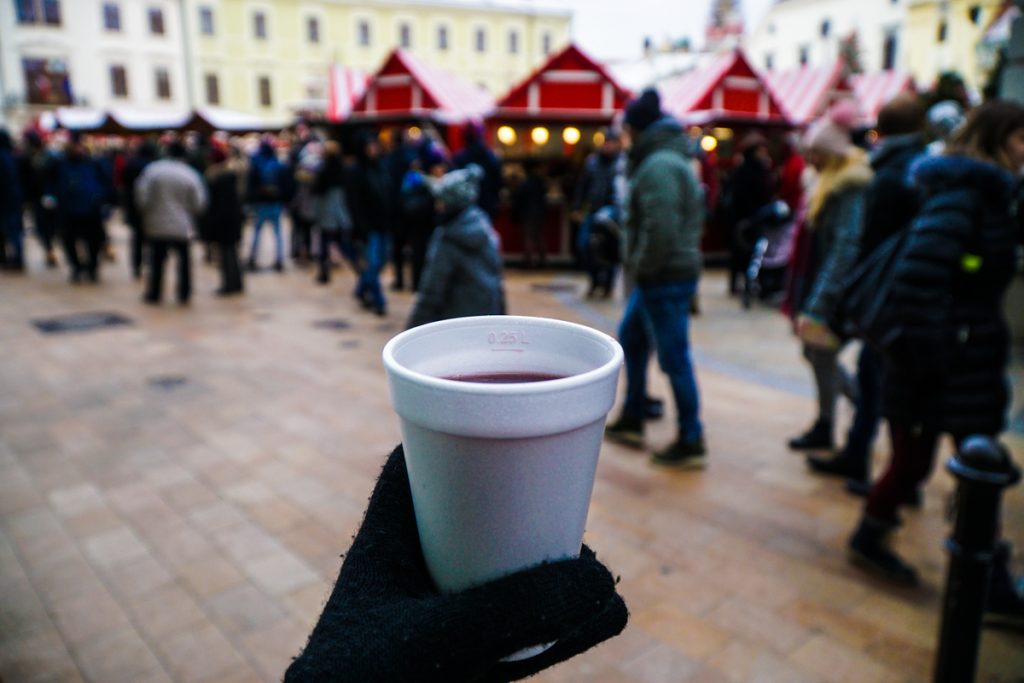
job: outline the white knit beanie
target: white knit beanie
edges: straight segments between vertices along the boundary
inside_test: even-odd
[[[809,151],[817,151],[841,156],[846,154],[852,144],[851,133],[857,117],[856,105],[851,100],[845,100],[836,104],[820,119],[812,124],[807,130],[803,139],[803,147]]]

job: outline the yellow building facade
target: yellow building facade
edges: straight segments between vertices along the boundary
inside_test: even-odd
[[[920,88],[930,88],[939,74],[946,71],[957,71],[962,77],[970,90],[977,92],[985,85],[988,76],[987,67],[978,63],[977,47],[987,27],[998,13],[1003,4],[1002,0],[910,0],[903,29],[903,47],[907,66]]]
[[[326,103],[330,68],[333,63],[372,74],[395,47],[404,47],[428,63],[447,70],[499,96],[570,40],[571,13],[437,2],[416,2],[325,0],[185,0],[188,86],[193,107],[216,106],[271,118],[284,118],[299,110],[322,109]]]

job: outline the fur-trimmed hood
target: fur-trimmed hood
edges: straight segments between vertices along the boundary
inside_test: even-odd
[[[835,169],[827,170],[819,175],[812,190],[812,194],[808,204],[808,218],[812,224],[829,199],[846,191],[865,189],[872,179],[873,173],[867,162],[866,154],[858,148],[851,148],[842,165]]]
[[[967,187],[980,193],[987,201],[1009,203],[1015,187],[1016,179],[1012,173],[992,163],[961,155],[926,156],[913,163],[909,170],[911,181],[922,188],[930,195],[949,188],[962,188]]]

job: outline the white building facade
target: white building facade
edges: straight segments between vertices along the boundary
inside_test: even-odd
[[[769,10],[755,29],[747,38],[744,45],[749,59],[755,67],[768,70],[786,70],[804,65],[821,67],[832,66],[840,55],[842,41],[856,32],[861,67],[866,72],[906,68],[901,42],[901,30],[906,14],[906,0],[779,0]]]
[[[178,1],[169,0],[2,0],[0,7],[0,116],[11,127],[21,127],[43,112],[61,106],[78,106],[101,110],[120,108],[147,111],[169,110],[186,111],[189,107],[183,56],[184,39]]]

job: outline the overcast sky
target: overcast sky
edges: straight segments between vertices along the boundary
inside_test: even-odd
[[[606,60],[640,56],[644,37],[649,35],[657,45],[665,39],[689,36],[693,45],[698,46],[703,43],[703,35],[709,16],[711,0],[526,0],[526,4],[548,7],[563,7],[574,11],[573,31],[575,40],[587,52],[597,59]],[[753,29],[773,0],[741,0],[748,32]]]

